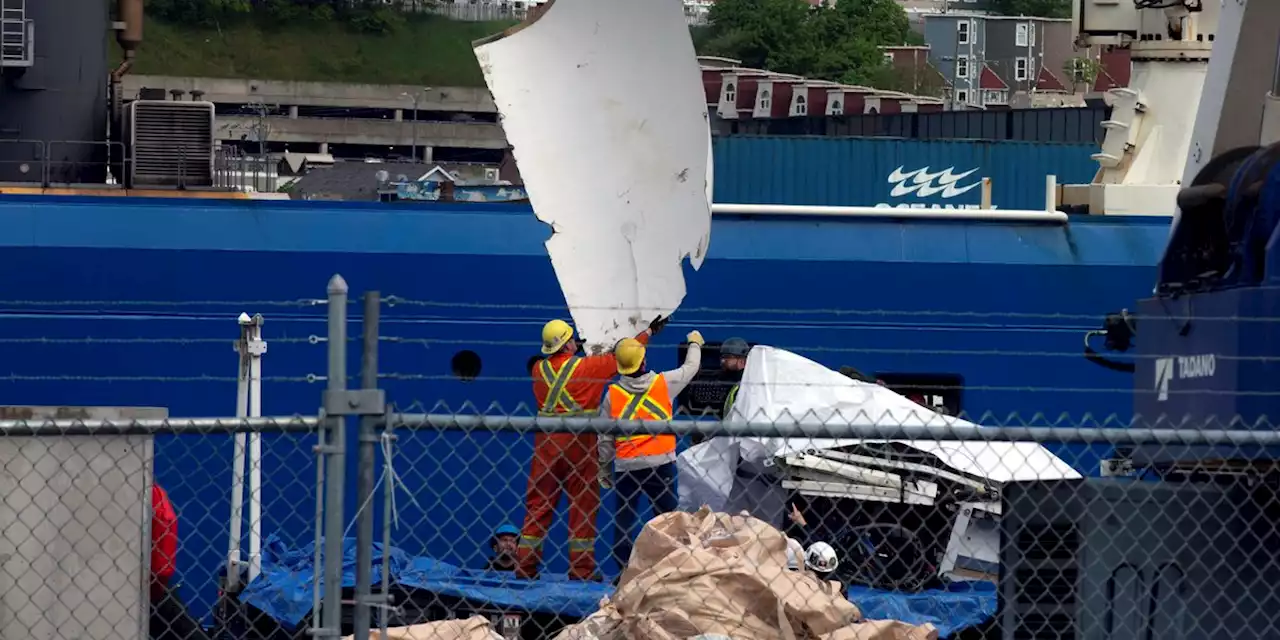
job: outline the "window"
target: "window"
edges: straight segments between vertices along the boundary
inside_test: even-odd
[[[801,95],[797,95],[796,98],[795,111],[797,115],[807,115],[807,105],[805,96]]]
[[[1015,59],[1015,80],[1020,81],[1025,81],[1029,78],[1028,58],[1020,57]]]
[[[1086,59],[1077,57],[1069,60],[1070,74],[1070,81],[1074,84],[1084,83],[1088,81],[1089,70],[1091,61]]]
[[[842,113],[842,108],[840,100],[836,99],[831,104],[831,109],[833,113],[838,114]]]
[[[759,105],[761,109],[769,109],[771,106],[771,95],[769,90],[765,90],[761,92],[760,99],[760,105]]]
[[[969,76],[969,58],[962,56],[956,59],[955,77],[961,79],[967,79]]]
[[[982,101],[984,105],[1002,105],[1007,104],[1007,99],[1005,96],[1005,92],[1001,90],[984,90],[982,94]]]
[[[451,368],[454,375],[461,380],[469,382],[475,380],[479,375],[482,369],[482,362],[480,357],[476,352],[469,350],[464,350],[456,353],[451,360]]]
[[[970,43],[970,36],[971,26],[970,21],[966,20],[957,22],[957,43],[961,45],[966,45]]]
[[[968,104],[968,91],[962,89],[956,91],[956,96],[955,100],[957,104]]]
[[[1019,47],[1025,47],[1029,46],[1029,24],[1025,23],[1019,23],[1016,25],[1015,40],[1015,45]]]
[[[883,55],[885,65],[886,64],[892,65],[894,62],[894,54],[885,52]]]
[[[724,91],[725,101],[732,103],[736,101],[736,88],[733,82],[729,82],[725,87]]]

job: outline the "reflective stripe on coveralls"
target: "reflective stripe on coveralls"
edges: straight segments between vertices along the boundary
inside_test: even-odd
[[[583,410],[567,391],[566,386],[582,360],[578,357],[572,357],[563,364],[559,371],[555,370],[549,359],[544,359],[539,362],[539,372],[549,390],[546,399],[539,410],[539,415],[545,416],[582,415]]]
[[[611,385],[608,392],[611,417],[618,420],[670,421],[672,417],[672,404],[666,379],[659,373],[643,394],[632,394],[617,384]],[[622,459],[667,455],[675,452],[677,443],[674,434],[640,435],[616,438],[615,457]]]

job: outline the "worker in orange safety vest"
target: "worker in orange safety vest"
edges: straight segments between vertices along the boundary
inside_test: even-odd
[[[593,434],[537,433],[526,496],[526,514],[517,550],[516,576],[532,579],[538,575],[544,540],[562,491],[568,494],[570,579],[598,580],[594,551],[596,536],[596,518],[600,502],[597,437]],[[532,367],[533,391],[541,416],[597,416],[604,389],[615,374],[617,363],[613,353],[580,357],[572,326],[559,319],[547,322],[542,331],[542,357]],[[665,326],[667,319],[659,316],[633,340],[644,343]]]
[[[617,506],[614,522],[613,556],[620,573],[626,567],[632,548],[631,535],[637,521],[641,498],[648,498],[655,516],[675,510],[678,505],[676,481],[676,459],[677,439],[673,434],[600,438],[601,469],[608,471],[604,484],[615,487]],[[688,345],[684,362],[678,369],[657,373],[646,370],[646,346],[637,340],[623,339],[615,349],[619,379],[609,387],[601,408],[602,415],[618,420],[670,421],[673,416],[673,399],[692,381],[700,368],[703,337],[696,329],[687,335]]]

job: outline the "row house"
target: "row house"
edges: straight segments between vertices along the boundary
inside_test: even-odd
[[[1028,94],[1034,91],[1042,69],[1048,69],[1057,74],[1076,54],[1071,29],[1071,21],[1045,18],[999,16],[965,12],[926,15],[924,21],[924,37],[930,48],[930,61],[942,74],[954,92],[951,99],[958,108],[970,107],[1003,106],[1009,104],[1009,94]],[[984,98],[999,100],[1003,95],[1003,102],[989,102]]]
[[[951,90],[947,98],[953,109],[984,108],[1081,106],[1087,95],[1127,85],[1129,73],[1127,50],[1078,50],[1075,45],[1070,20],[989,15],[975,12],[953,12],[925,16],[924,29],[930,63],[938,70]],[[1101,68],[1094,78],[1088,78],[1087,67],[1092,65],[1091,60],[1099,60]],[[1081,62],[1081,69],[1072,67]]]
[[[699,58],[707,105],[719,118],[728,120],[767,119],[940,111],[944,109],[944,101],[936,98],[859,86],[855,86],[736,66],[734,61],[712,58]]]

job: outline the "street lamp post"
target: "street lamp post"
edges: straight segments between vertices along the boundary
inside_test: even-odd
[[[416,164],[417,162],[417,118],[419,101],[423,94],[431,89],[430,87],[424,87],[414,92],[412,96],[412,112],[411,133],[411,161]],[[408,93],[402,93],[402,97],[409,97]]]
[[[413,105],[411,129],[411,162],[417,164],[417,155],[416,151],[417,141],[417,115],[420,92],[415,92],[413,99]]]

